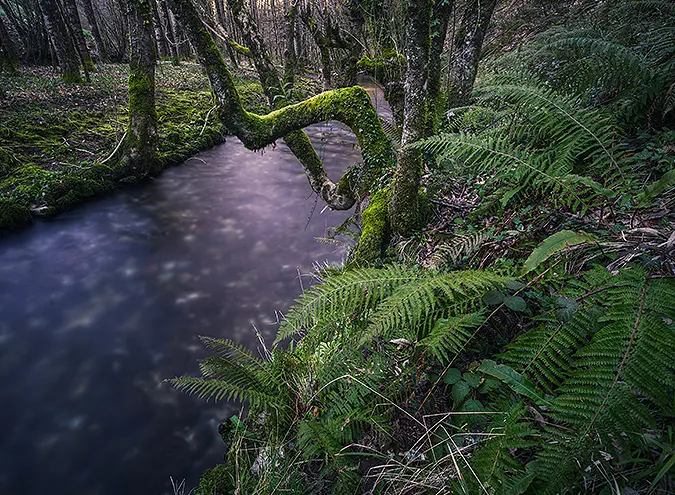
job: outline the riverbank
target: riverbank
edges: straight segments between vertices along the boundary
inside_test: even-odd
[[[110,178],[115,164],[109,157],[124,135],[127,125],[127,92],[128,66],[119,64],[100,65],[87,84],[65,84],[53,68],[37,67],[23,68],[18,76],[0,75],[0,232],[15,229],[31,223],[34,218],[45,217],[70,209],[88,199],[112,191],[119,185]],[[209,85],[198,64],[186,63],[176,66],[161,62],[157,68],[157,103],[159,142],[157,157],[163,168],[182,162],[199,151],[207,149],[223,141],[224,136],[214,110]],[[241,72],[236,78],[237,87],[246,108],[257,113],[266,113],[267,109],[261,86],[256,79]],[[301,81],[299,93],[304,97],[318,90],[308,81]]]

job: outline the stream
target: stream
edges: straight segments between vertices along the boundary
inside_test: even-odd
[[[348,217],[348,213],[325,210],[310,189],[299,163],[282,142],[259,153],[249,151],[234,137],[164,172],[159,178],[120,191],[0,240],[0,493],[4,495],[71,495],[174,494],[171,481],[185,481],[185,494],[196,486],[201,472],[222,460],[223,445],[217,432],[218,423],[238,411],[238,404],[206,402],[180,393],[163,381],[180,374],[198,374],[198,360],[207,354],[199,340],[200,334],[231,339],[253,349],[257,348],[254,324],[270,345],[274,338],[278,311],[285,312],[302,289],[311,283],[313,263],[340,263],[347,254],[343,247],[315,241]],[[353,135],[334,122],[310,127],[308,132],[331,177],[336,178],[360,156]]]

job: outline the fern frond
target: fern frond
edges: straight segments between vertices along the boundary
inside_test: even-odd
[[[380,269],[370,268],[351,270],[336,276],[329,277],[322,283],[315,286],[302,294],[281,323],[276,342],[314,327],[324,318],[331,315],[349,316],[351,314],[363,312],[373,308],[382,300],[392,293],[395,288],[417,278],[420,274],[419,270],[395,264]]]
[[[484,293],[508,282],[510,279],[487,271],[468,270],[455,272],[428,272],[403,286],[398,287],[374,312],[369,325],[363,335],[362,342],[376,336],[389,340],[394,335],[407,337],[412,340],[425,339],[433,322],[432,317],[445,308],[452,306],[458,308],[462,306],[465,311],[476,307]]]
[[[485,321],[485,316],[484,312],[476,312],[458,316],[440,319],[434,325],[426,337],[420,340],[420,345],[428,347],[432,354],[444,365],[452,361],[459,353],[463,351],[466,344],[474,334],[474,329],[482,325]]]

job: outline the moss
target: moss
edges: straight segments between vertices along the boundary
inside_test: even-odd
[[[0,108],[0,199],[3,203],[0,219],[0,229],[8,230],[19,227],[30,221],[31,216],[49,216],[74,207],[90,198],[112,191],[116,187],[114,158],[103,165],[98,164],[115,148],[128,122],[126,109],[115,105],[115,101],[125,101],[126,87],[117,82],[124,79],[125,66],[102,66],[90,85],[78,90],[70,90],[53,74],[32,76],[24,69],[21,83],[7,85],[10,92],[17,91],[12,98],[19,98],[27,86],[45,90],[38,99],[32,92],[32,98],[17,106]],[[196,153],[222,142],[224,135],[206,79],[197,65],[186,64],[177,69],[161,63],[158,70],[157,99],[158,139],[157,156],[159,168],[180,163]],[[245,109],[262,112],[265,100],[261,86],[250,78],[237,77],[237,88],[242,88]],[[55,99],[59,93],[67,93],[67,98]]]
[[[4,198],[0,198],[0,230],[4,230],[15,229],[26,225],[32,223],[32,216],[29,209],[9,199]]]
[[[251,55],[251,53],[250,49],[246,47],[241,45],[234,40],[230,40],[230,46],[231,46],[238,52],[247,57]]]
[[[389,233],[388,211],[391,195],[391,191],[388,187],[379,191],[372,196],[370,204],[363,214],[362,221],[362,230],[357,247],[354,252],[354,262],[358,264],[375,262],[382,259],[383,251],[386,246]]]
[[[235,487],[233,481],[233,476],[230,470],[225,465],[221,464],[212,469],[208,470],[203,473],[198,486],[195,490],[195,495],[229,495],[234,493]]]

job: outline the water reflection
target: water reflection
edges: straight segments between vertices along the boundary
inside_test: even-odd
[[[179,373],[197,373],[197,359],[204,355],[197,335],[222,336],[254,347],[253,323],[271,340],[274,334],[275,310],[284,311],[300,290],[296,271],[309,272],[314,262],[339,262],[345,253],[313,240],[347,217],[345,213],[316,210],[307,225],[315,200],[296,160],[283,144],[259,154],[248,151],[235,138],[165,173],[159,179],[93,203],[0,241],[0,494],[172,494],[169,478],[186,479],[188,488],[194,486],[201,471],[217,462],[223,453],[216,426],[218,420],[236,411],[231,404],[209,405],[178,393],[162,381]],[[313,140],[335,178],[359,156],[351,136],[334,123],[313,128]]]

